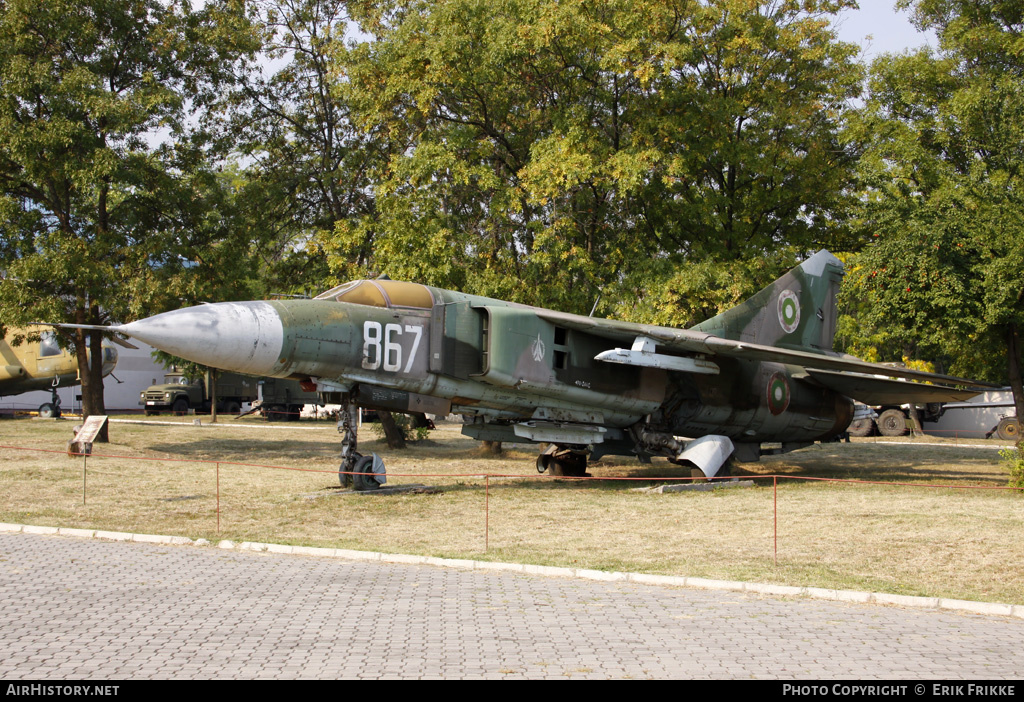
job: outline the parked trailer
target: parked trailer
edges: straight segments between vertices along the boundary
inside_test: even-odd
[[[941,403],[932,403],[915,407],[922,430],[928,435],[943,437],[962,437],[989,438],[994,435],[1003,440],[1018,440],[1019,429],[1012,392],[1009,388],[984,392],[963,402]],[[876,417],[862,417],[862,411],[850,425],[848,431],[851,436],[866,436],[876,433],[883,436],[896,437],[905,435],[911,425],[911,405],[874,407]]]
[[[303,389],[299,381],[290,379],[271,378],[260,379],[261,405],[262,414],[271,421],[278,421],[282,420],[297,421],[306,404],[312,404],[320,407],[324,407],[324,402],[315,390],[308,391]]]
[[[999,439],[1016,441],[1019,437],[1019,429],[1012,391],[1008,388],[985,392],[963,402],[945,403],[938,418],[923,421],[923,429],[928,435],[953,437],[983,437],[988,438],[994,435]]]
[[[882,436],[896,437],[905,435],[911,425],[911,405],[888,405],[872,407],[867,407],[858,404],[853,420],[847,430],[849,435],[860,437],[868,436],[876,433]],[[930,403],[915,406],[918,421],[923,423],[937,418],[941,415],[942,407],[941,403]]]

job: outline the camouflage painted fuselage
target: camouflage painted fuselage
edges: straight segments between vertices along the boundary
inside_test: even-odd
[[[373,408],[469,416],[464,432],[481,440],[545,442],[573,452],[659,454],[679,459],[683,450],[676,438],[715,437],[716,444],[746,459],[758,457],[761,442],[781,442],[784,449],[838,435],[850,424],[854,399],[873,405],[899,397],[901,402],[937,402],[963,399],[979,392],[936,383],[966,384],[972,381],[868,363],[831,351],[842,263],[826,251],[820,251],[742,304],[688,330],[584,317],[405,282],[380,280],[348,282],[309,300],[220,303],[178,310],[112,328],[168,352],[211,367],[250,375],[295,378],[317,386],[330,402],[344,401]]]
[[[572,316],[442,289],[391,281],[356,281],[319,296],[315,301],[271,301],[286,331],[278,364],[271,375],[330,380],[355,393],[357,402],[367,407],[473,415],[479,419],[467,432],[480,438],[521,441],[531,437],[510,427],[526,420],[543,429],[559,425],[575,443],[608,443],[604,451],[631,452],[632,444],[623,430],[642,423],[651,430],[689,438],[718,433],[740,442],[804,442],[831,437],[843,431],[852,417],[852,402],[834,391],[802,380],[803,367],[724,357],[706,365],[717,373],[695,373],[597,360],[597,356],[613,347],[616,340],[630,341],[657,328]],[[818,310],[830,303],[841,276],[841,268],[811,279],[798,268],[743,305],[692,330],[698,333],[760,343],[785,344],[820,352],[831,346],[832,321]],[[775,299],[784,294],[784,306],[766,312],[766,298]],[[687,356],[703,363],[709,354],[693,353]],[[552,432],[538,431],[536,440],[550,440]]]

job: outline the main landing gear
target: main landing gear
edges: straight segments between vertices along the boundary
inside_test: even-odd
[[[586,470],[589,451],[584,449],[553,444],[547,447],[537,458],[536,465],[539,473],[549,472],[551,476],[578,477],[590,477]]]
[[[355,419],[356,407],[345,402],[337,427],[342,436],[341,462],[338,475],[342,488],[351,486],[358,491],[369,491],[378,489],[387,479],[382,460],[377,455],[364,456],[357,451],[357,425]]]

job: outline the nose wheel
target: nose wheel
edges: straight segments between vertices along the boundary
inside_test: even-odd
[[[352,487],[358,491],[377,490],[386,477],[381,459],[375,455],[364,456],[357,451],[357,426],[354,419],[356,410],[355,406],[345,403],[337,427],[342,436],[341,463],[338,470],[339,483],[343,488]],[[383,479],[377,479],[379,474]]]
[[[42,418],[61,418],[61,402],[57,392],[56,386],[51,386],[51,402],[40,405],[38,412],[38,416]]]

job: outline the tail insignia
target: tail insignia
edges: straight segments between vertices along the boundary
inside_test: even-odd
[[[778,296],[778,317],[783,330],[787,333],[791,333],[795,331],[799,325],[800,321],[800,309],[798,297],[793,291],[786,289]]]

